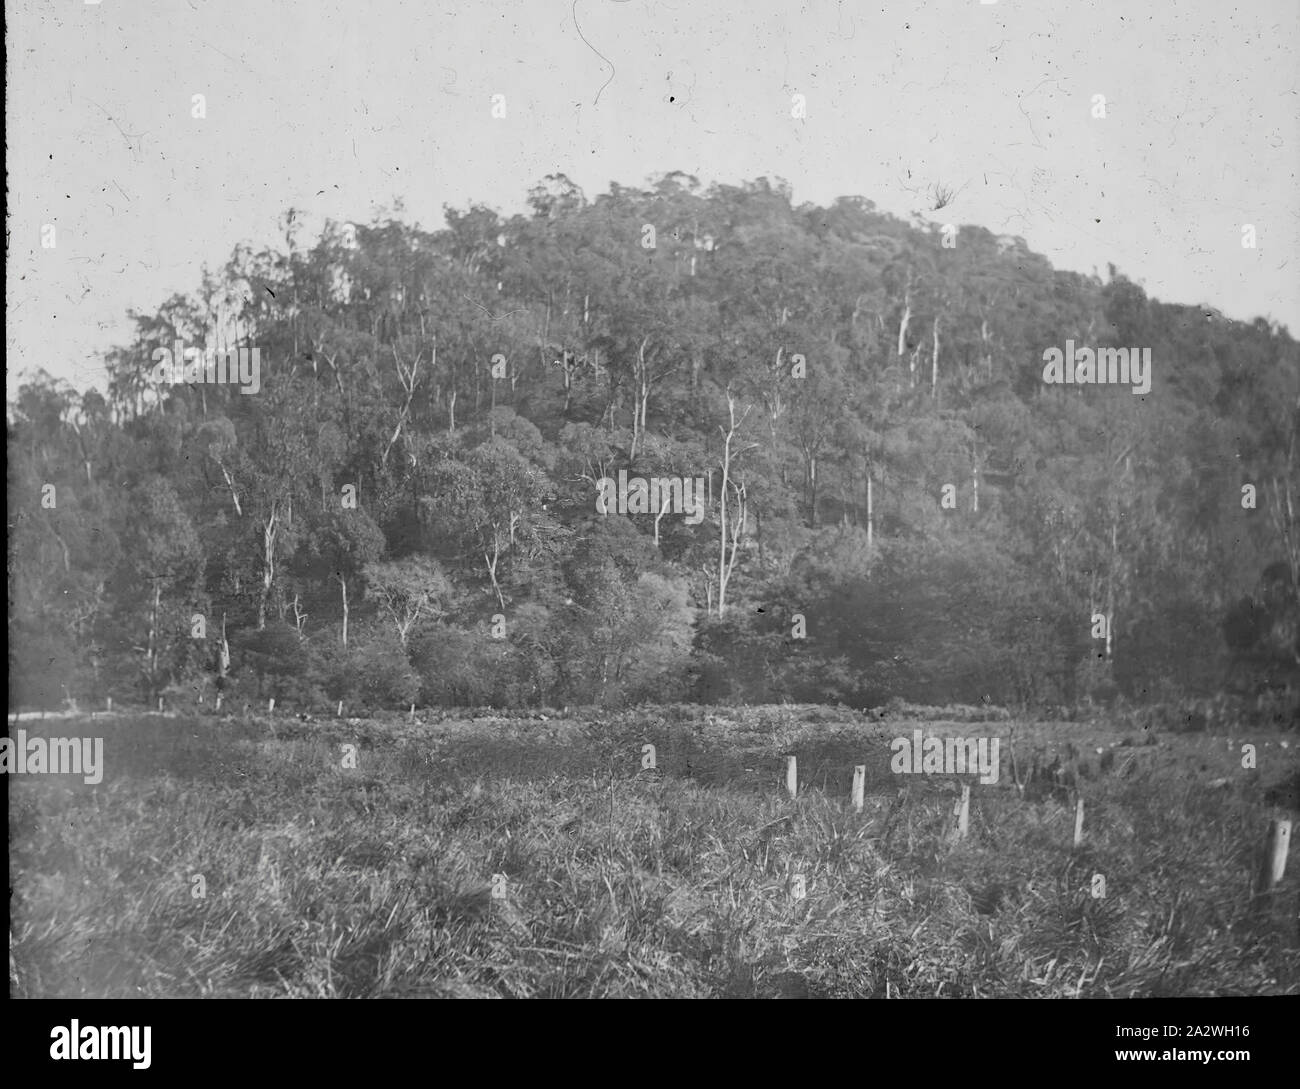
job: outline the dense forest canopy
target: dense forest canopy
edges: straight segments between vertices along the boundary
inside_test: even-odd
[[[109,353],[107,394],[77,392],[42,376],[9,400],[11,705],[194,692],[318,705],[618,703],[649,699],[838,701],[868,707],[892,699],[1063,705],[1294,685],[1300,670],[1300,354],[1286,329],[1156,300],[1112,267],[1107,280],[1054,269],[1019,238],[883,214],[861,197],[796,207],[784,182],[709,187],[676,172],[641,190],[616,186],[592,200],[561,175],[531,190],[528,214],[505,218],[482,206],[447,211],[445,228],[429,232],[384,215],[368,226],[333,224],[308,248],[291,209],[278,250],[237,249],[223,270],[134,320],[135,342]],[[1044,383],[1044,352],[1068,345],[1150,351],[1152,386]],[[700,483],[703,517],[639,506],[635,480]],[[244,383],[207,381],[202,361],[243,350]],[[191,372],[158,373],[178,344]]]

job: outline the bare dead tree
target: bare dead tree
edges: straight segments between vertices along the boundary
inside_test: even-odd
[[[408,418],[418,380],[418,373],[422,357],[422,351],[417,351],[409,363],[400,356],[396,342],[393,343],[392,352],[399,382],[405,394],[404,402],[400,410],[395,428],[381,457],[381,468],[385,466],[392,447],[398,439]],[[436,341],[433,348],[433,366],[436,367]]]
[[[744,483],[731,480],[732,463],[747,451],[758,447],[755,442],[733,450],[733,443],[738,430],[748,415],[751,406],[746,407],[739,421],[736,420],[734,395],[729,388],[726,392],[729,417],[728,428],[718,427],[723,439],[722,479],[719,493],[720,501],[720,535],[717,585],[718,589],[718,617],[725,616],[726,592],[735,567],[740,542],[744,534],[747,510],[747,495]],[[728,490],[734,493],[736,501],[733,512],[729,515],[728,506]],[[732,539],[728,553],[728,534]]]

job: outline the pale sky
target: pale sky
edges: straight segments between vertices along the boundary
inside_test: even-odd
[[[565,172],[592,197],[613,182],[638,187],[659,173],[680,169],[706,182],[785,177],[797,203],[857,194],[906,217],[934,182],[960,189],[954,204],[932,217],[1022,236],[1057,267],[1104,274],[1109,260],[1163,301],[1210,304],[1239,319],[1270,316],[1300,335],[1299,4],[1294,0],[1043,0],[864,2],[849,0],[311,0],[19,0],[7,3],[9,241],[6,339],[10,382],[41,367],[81,388],[103,386],[102,351],[128,340],[127,308],[151,311],[171,293],[195,289],[203,262],[217,268],[240,241],[262,246],[278,239],[277,219],[291,205],[305,211],[309,243],[325,219],[365,221],[400,197],[409,219],[431,229],[442,224],[442,206],[483,202],[507,214],[523,210],[527,190],[551,172]],[[1242,224],[1255,225],[1258,248],[1242,248]],[[806,118],[791,118],[793,94],[806,96]],[[192,118],[192,95],[206,95],[206,118]],[[41,229],[56,226],[57,247],[41,248]],[[492,118],[492,95],[505,95],[506,118]],[[1105,95],[1105,119],[1091,116],[1095,94]]]

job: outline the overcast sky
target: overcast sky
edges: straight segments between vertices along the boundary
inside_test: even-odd
[[[441,224],[443,204],[486,203],[507,214],[522,210],[527,191],[548,173],[565,172],[593,197],[611,182],[642,186],[651,175],[679,169],[708,182],[784,176],[799,203],[858,193],[897,215],[923,209],[925,188],[939,182],[960,191],[941,217],[1020,236],[1059,267],[1104,274],[1109,260],[1164,301],[1213,304],[1233,318],[1274,317],[1300,336],[1299,5],[1295,0],[1031,0],[899,2],[736,0],[106,0],[7,1],[9,241],[7,339],[9,380],[41,367],[81,388],[102,384],[102,351],[128,340],[127,308],[152,310],[170,293],[195,289],[201,264],[220,265],[238,242],[271,243],[285,208],[302,208],[312,232],[327,218],[364,221],[400,197],[410,219],[430,229]],[[1259,248],[1242,249],[1241,226],[1255,224]],[[40,247],[44,223],[57,226],[57,248]],[[206,119],[192,118],[192,95],[206,95]],[[506,118],[492,118],[492,95],[505,95]],[[791,117],[794,94],[806,96],[806,118]],[[1095,94],[1106,95],[1106,119],[1092,117]]]

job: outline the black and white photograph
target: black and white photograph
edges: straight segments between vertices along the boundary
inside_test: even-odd
[[[147,1070],[154,999],[1244,999],[1247,1013],[1300,994],[1300,862],[1289,847],[1300,803],[1300,12],[1294,0],[805,0],[7,0],[6,10],[8,658],[9,997],[84,1003],[30,1047],[53,1064],[94,1059]],[[1146,1017],[1107,1003],[1109,1064],[1251,1065],[1251,1019]]]

